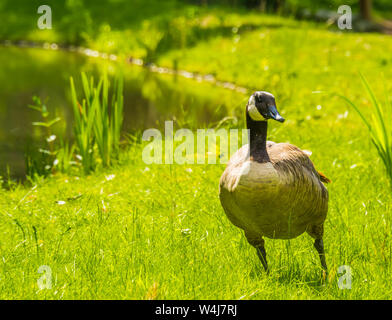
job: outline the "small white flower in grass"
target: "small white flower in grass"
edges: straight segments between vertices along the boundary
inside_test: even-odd
[[[338,116],[338,120],[347,118],[348,114],[349,114],[348,111],[344,111],[346,112],[343,114],[339,114]]]
[[[107,179],[105,180],[109,181],[114,179],[116,177],[114,176],[116,175],[112,174],[104,177]]]
[[[59,164],[59,160],[57,159],[55,159],[53,163],[53,166],[57,166]]]
[[[151,170],[150,169],[149,167],[145,167],[145,170],[144,168],[143,172],[147,172]]]
[[[352,164],[354,165],[350,166],[350,169],[353,169],[357,167],[357,164]]]
[[[182,235],[186,236],[190,236],[191,232],[191,229],[182,229],[181,231]]]
[[[187,168],[185,171],[189,173],[192,173],[194,171],[190,168]]]
[[[58,205],[62,205],[66,204],[66,202],[61,200],[60,201],[56,201],[56,202]]]
[[[52,135],[50,136],[46,139],[48,143],[52,142],[56,140],[56,135]]]
[[[78,154],[77,153],[76,158],[80,161],[82,161],[82,156]]]
[[[323,109],[322,108],[322,106],[321,105],[317,105],[316,109],[319,110]]]

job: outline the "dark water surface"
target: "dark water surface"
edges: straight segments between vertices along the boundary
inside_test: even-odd
[[[187,128],[200,128],[213,127],[224,117],[235,115],[240,116],[243,109],[244,96],[226,89],[218,88],[213,85],[170,75],[163,75],[152,73],[143,68],[123,63],[91,58],[76,53],[0,46],[0,176],[6,176],[8,167],[12,177],[23,177],[25,173],[25,153],[30,148],[38,148],[44,137],[43,129],[31,125],[35,121],[42,121],[39,112],[29,109],[28,105],[33,103],[32,96],[39,96],[43,102],[47,98],[47,105],[50,112],[50,118],[60,117],[61,121],[53,127],[54,134],[72,140],[72,110],[70,100],[69,77],[74,76],[77,85],[80,89],[80,72],[83,71],[96,76],[104,72],[113,75],[121,71],[124,75],[124,132],[133,133],[149,128],[163,128],[164,121],[176,119],[177,126]]]

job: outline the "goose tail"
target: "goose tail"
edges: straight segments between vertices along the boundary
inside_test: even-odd
[[[318,171],[319,177],[320,175],[320,180],[325,183],[331,183],[332,181],[328,178],[321,172]]]

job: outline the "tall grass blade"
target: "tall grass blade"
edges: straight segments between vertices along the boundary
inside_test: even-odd
[[[361,80],[371,100],[374,113],[368,118],[361,110],[359,107],[346,97],[338,95],[343,99],[354,109],[368,129],[371,140],[377,151],[379,156],[383,163],[387,173],[387,175],[392,189],[392,121],[390,120],[392,108],[392,105],[386,93],[386,105],[380,104],[370,85],[364,76],[360,73]]]

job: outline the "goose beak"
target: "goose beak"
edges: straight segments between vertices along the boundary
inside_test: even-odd
[[[285,120],[279,113],[277,110],[276,106],[273,105],[268,108],[268,111],[267,116],[270,118],[283,123]]]

